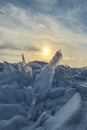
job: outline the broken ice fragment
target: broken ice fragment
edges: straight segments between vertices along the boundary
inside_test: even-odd
[[[25,63],[25,58],[23,53],[22,56],[22,63]]]
[[[48,64],[42,69],[41,73],[37,76],[35,81],[34,84],[34,90],[36,94],[37,94],[39,99],[42,98],[46,96],[46,94],[52,85],[53,77],[54,77],[55,69],[57,65],[57,64],[61,58],[62,57],[62,53],[59,49],[59,51],[57,51],[55,55],[54,55],[52,59],[49,63],[50,64]]]
[[[18,130],[27,125],[28,124],[28,120],[23,116],[19,115],[17,115],[8,120],[4,120],[0,121],[0,130]]]
[[[21,115],[26,116],[26,112],[25,108],[18,104],[0,104],[0,120],[10,119],[11,118],[16,115]]]
[[[24,93],[25,99],[25,103],[29,105],[33,103],[34,99],[34,95],[32,87],[28,86],[30,87],[24,87]]]
[[[61,50],[57,51],[56,53],[50,61],[49,64],[51,67],[55,69],[57,65],[57,64],[63,56],[62,57],[62,53]]]
[[[47,120],[44,125],[45,130],[57,130],[62,127],[62,126],[70,121],[72,121],[72,122],[77,119],[78,121],[78,117],[82,108],[82,104],[81,97],[79,93],[78,93],[74,94],[74,96],[61,108],[58,112],[57,111],[55,115]]]
[[[22,64],[19,64],[19,66],[20,70],[25,71],[26,73],[30,72],[28,73],[32,74],[32,69],[29,64],[26,64],[24,54],[22,54]]]
[[[12,104],[17,103],[15,92],[15,90],[12,86],[8,85],[4,85],[1,89],[0,94],[0,103],[3,103],[1,102],[6,103],[11,103]]]
[[[36,121],[32,127],[33,129],[37,129],[36,128],[41,126],[47,119],[51,117],[47,112],[43,112],[40,116],[38,120]]]

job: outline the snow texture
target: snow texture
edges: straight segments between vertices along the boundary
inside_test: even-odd
[[[28,63],[27,64],[24,56],[22,53],[22,62],[12,64],[5,61],[2,63],[0,63],[0,130],[87,130],[87,76],[87,67],[83,68],[72,68],[68,66],[60,65],[59,66],[59,62],[63,56],[61,50],[60,50],[56,52],[56,53],[50,61],[49,63],[39,61],[35,61]]]

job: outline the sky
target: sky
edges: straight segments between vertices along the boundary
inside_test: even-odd
[[[21,59],[22,52],[25,56],[26,62],[36,60],[45,61],[49,61],[56,51],[60,49],[62,50],[63,54],[62,64],[69,65],[75,67],[80,67],[87,66],[87,0],[0,0],[0,62],[4,61],[13,62],[19,62]]]

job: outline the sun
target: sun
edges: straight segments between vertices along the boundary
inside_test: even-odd
[[[50,59],[52,55],[52,50],[50,46],[46,45],[47,46],[42,46],[41,51],[41,53],[40,53],[42,57],[41,57],[43,60],[48,62]]]
[[[50,50],[48,48],[44,48],[43,50],[43,54],[47,56],[48,54],[49,56]]]

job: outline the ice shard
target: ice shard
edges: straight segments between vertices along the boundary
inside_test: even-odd
[[[60,49],[58,49],[60,50],[56,52],[56,53],[51,60],[50,59],[49,66],[51,66],[54,70],[56,68],[57,64],[63,56],[62,57],[62,53]]]
[[[40,99],[46,96],[47,93],[50,88],[51,88],[54,75],[56,66],[57,66],[57,64],[60,60],[62,58],[62,54],[61,50],[57,51],[56,53],[48,64],[42,69],[41,73],[37,76],[35,81],[34,84],[34,92],[38,95],[36,96]]]
[[[60,130],[61,126],[62,128],[63,126],[64,125],[70,122],[70,121],[73,122],[77,119],[78,120],[79,113],[80,115],[81,113],[80,114],[82,107],[82,102],[81,97],[79,93],[78,93],[74,94],[74,96],[61,108],[58,112],[57,111],[55,115],[47,120],[44,125],[44,129],[47,130]]]
[[[23,53],[22,56],[22,63],[25,63],[25,58]]]
[[[20,71],[24,71],[26,73],[30,73],[28,74],[32,75],[32,69],[29,64],[26,64],[25,58],[23,53],[22,55],[22,64],[19,64],[19,67]]]

